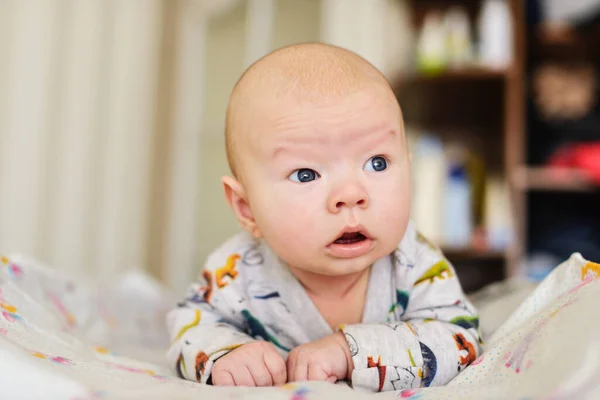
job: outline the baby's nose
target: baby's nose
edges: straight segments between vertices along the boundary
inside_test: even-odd
[[[331,195],[329,199],[328,206],[330,212],[335,213],[339,212],[342,208],[347,207],[349,208],[358,207],[363,209],[368,207],[369,200],[366,191],[359,185],[348,185]]]

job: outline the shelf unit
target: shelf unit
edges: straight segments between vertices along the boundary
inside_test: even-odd
[[[442,247],[441,251],[442,250],[446,257],[454,261],[474,260],[487,261],[503,261],[506,255],[504,251],[500,250],[486,249],[479,249],[472,247],[464,248]]]
[[[598,105],[594,106],[588,114],[580,119],[555,123],[542,116],[536,103],[534,77],[540,66],[545,65],[566,68],[588,65],[597,71],[600,65],[600,25],[596,16],[590,15],[576,27],[570,27],[566,24],[558,25],[540,24],[528,26],[526,39],[527,53],[523,63],[531,85],[526,123],[526,133],[521,139],[522,153],[517,167],[511,176],[518,202],[522,204],[521,221],[523,255],[546,253],[562,261],[576,250],[591,259],[597,259],[599,253],[596,207],[600,185],[586,173],[575,169],[545,167],[549,154],[570,141],[600,140],[600,126],[593,121],[598,120]],[[585,127],[585,136],[578,136],[578,128],[582,123]],[[596,90],[594,94],[597,102],[600,93]]]
[[[466,140],[477,138],[482,144],[486,162],[491,165],[494,173],[500,173],[508,182],[514,241],[505,252],[475,248],[459,249],[444,249],[448,258],[456,264],[468,264],[469,273],[480,275],[492,274],[487,266],[503,264],[503,279],[524,274],[521,267],[534,241],[540,241],[546,225],[540,223],[538,213],[543,210],[552,219],[551,203],[559,196],[562,202],[567,197],[566,207],[580,208],[584,202],[587,208],[596,201],[592,194],[600,192],[600,185],[580,170],[548,167],[534,164],[531,141],[534,137],[528,124],[529,106],[527,96],[531,63],[549,59],[573,65],[582,60],[600,65],[600,23],[588,24],[576,30],[562,27],[527,26],[524,0],[506,0],[511,8],[513,33],[513,63],[505,70],[493,70],[477,67],[470,67],[460,70],[447,70],[434,74],[416,74],[398,77],[393,83],[407,124]],[[420,28],[427,12],[433,9],[443,11],[453,5],[460,5],[466,10],[473,22],[478,14],[483,0],[411,0],[414,27]],[[575,214],[565,215],[567,219],[581,218]],[[600,126],[595,131],[600,141]],[[532,199],[542,206],[532,205]]]
[[[458,249],[443,249],[446,255],[458,268],[464,264],[484,280],[479,284],[473,284],[474,288],[482,286],[488,276],[494,275],[495,279],[513,276],[517,273],[519,261],[524,253],[525,226],[521,223],[525,210],[525,203],[522,187],[512,183],[518,180],[519,166],[524,164],[524,129],[525,123],[524,78],[525,14],[522,0],[509,0],[513,21],[514,54],[512,64],[505,70],[494,70],[478,67],[470,67],[459,70],[447,70],[434,74],[419,74],[399,76],[393,83],[407,123],[442,132],[451,132],[468,140],[476,138],[482,145],[482,150],[494,173],[498,173],[507,178],[510,186],[510,202],[516,239],[506,251],[474,248]],[[465,7],[473,22],[480,9],[481,0],[414,0],[410,2],[414,25],[420,28],[425,14],[432,9],[443,10],[452,5],[460,5]],[[500,267],[500,275],[480,271],[476,269],[487,265]]]
[[[514,171],[512,178],[514,187],[523,192],[532,191],[552,191],[575,192],[590,192],[598,189],[598,187],[590,177],[583,172],[576,169],[536,167],[531,167],[521,166]]]
[[[483,68],[469,67],[464,69],[450,70],[439,73],[425,74],[418,73],[404,78],[405,83],[423,83],[448,82],[454,82],[458,83],[468,81],[503,79],[509,74],[509,71],[501,70],[495,70]]]

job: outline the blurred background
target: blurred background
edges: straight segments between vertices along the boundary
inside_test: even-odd
[[[26,254],[69,274],[106,278],[129,267],[142,268],[173,288],[181,291],[198,271],[207,255],[239,228],[223,197],[220,176],[229,173],[225,156],[223,130],[227,99],[233,86],[245,67],[275,48],[294,43],[320,41],[345,47],[367,58],[387,76],[403,109],[414,162],[414,218],[422,231],[440,246],[455,265],[468,292],[491,282],[514,278],[541,279],[557,264],[577,250],[589,259],[600,260],[600,214],[596,207],[600,182],[600,127],[598,103],[598,72],[600,53],[600,0],[251,0],[0,0],[0,252]]]

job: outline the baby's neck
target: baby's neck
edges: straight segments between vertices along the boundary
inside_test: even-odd
[[[303,286],[310,296],[327,300],[343,299],[349,296],[353,296],[358,291],[365,293],[370,272],[370,267],[356,273],[339,276],[333,276],[321,275],[305,271],[290,267],[291,272]]]

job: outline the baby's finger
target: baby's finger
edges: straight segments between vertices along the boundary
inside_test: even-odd
[[[256,360],[251,367],[248,368],[256,385],[262,387],[269,386],[273,386],[273,381],[270,373],[265,364],[260,362],[259,360]]]
[[[326,381],[330,383],[336,383],[338,379],[336,376],[329,376]]]
[[[264,352],[263,357],[264,363],[270,374],[272,378],[272,384],[277,385],[284,384],[287,379],[287,375],[286,366],[285,362],[279,354],[275,352]]]
[[[232,375],[234,379],[235,386],[255,387],[256,385],[251,373],[247,366],[243,364],[240,364],[231,370]]]
[[[288,382],[292,382],[294,379],[296,364],[296,358],[294,352],[293,352],[288,355],[287,361],[286,359],[287,379]]]
[[[232,374],[229,371],[225,370],[217,370],[219,371],[215,371],[211,374],[212,380],[212,382],[214,386],[235,386],[235,381]]]
[[[307,379],[311,381],[324,381],[329,380],[327,379],[331,377],[329,375],[325,373],[321,367],[313,364],[308,367],[308,375]]]
[[[304,362],[297,362],[294,367],[294,370],[292,370],[292,376],[290,380],[291,381],[307,381],[308,379],[308,364]],[[288,371],[289,375],[290,371]]]

